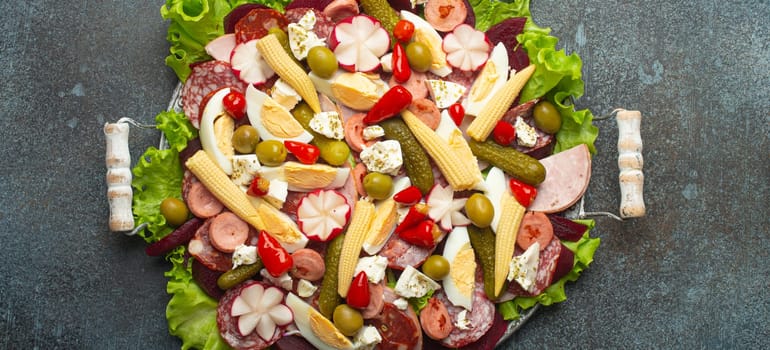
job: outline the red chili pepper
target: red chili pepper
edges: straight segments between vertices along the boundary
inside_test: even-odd
[[[509,182],[509,186],[513,195],[522,206],[528,207],[535,198],[537,194],[537,189],[532,186],[522,182],[512,177]]]
[[[268,192],[270,183],[268,179],[259,176],[255,176],[250,185],[246,193],[251,196],[258,197],[265,196]]]
[[[397,42],[394,46],[392,54],[392,66],[393,76],[398,83],[404,83],[409,80],[411,74],[411,70],[406,54],[405,50],[401,44]]]
[[[428,208],[427,205],[421,204],[417,204],[410,207],[403,221],[395,228],[394,232],[398,234],[399,233],[416,225],[427,217]]]
[[[422,198],[422,194],[419,188],[415,186],[410,186],[405,189],[397,193],[393,196],[393,200],[403,205],[411,206],[419,202]]]
[[[463,106],[459,103],[454,103],[448,107],[448,112],[450,116],[457,126],[460,126],[465,116],[465,111]]]
[[[236,119],[239,119],[245,116],[246,110],[246,102],[244,94],[236,90],[231,90],[223,99],[223,106],[226,112]]]
[[[259,234],[257,246],[258,254],[265,267],[271,276],[278,277],[288,271],[293,266],[293,257],[281,246],[279,242],[272,237],[265,231],[261,230]]]
[[[428,219],[418,223],[418,224],[399,233],[399,237],[408,243],[427,248],[432,248],[435,244],[435,235],[437,228],[433,220]]]
[[[394,37],[398,40],[405,43],[410,41],[414,32],[415,28],[414,24],[407,20],[399,20],[394,27],[393,32]]]
[[[370,301],[369,282],[365,271],[360,271],[354,278],[350,286],[346,299],[347,304],[352,307],[361,309],[365,308],[369,305]]]
[[[412,95],[406,88],[400,85],[395,85],[384,94],[367,113],[363,120],[364,123],[369,125],[378,123],[399,113],[407,107],[412,102]]]
[[[516,131],[513,125],[505,121],[499,120],[493,131],[493,137],[495,141],[499,144],[503,146],[508,146],[515,141],[516,137]]]
[[[301,163],[306,164],[315,164],[320,155],[320,150],[317,146],[305,143],[294,141],[289,140],[285,140],[284,144],[287,150],[295,156]]]

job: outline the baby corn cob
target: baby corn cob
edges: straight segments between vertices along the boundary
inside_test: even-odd
[[[477,164],[465,164],[459,160],[448,143],[442,139],[429,127],[408,110],[402,111],[402,118],[418,141],[435,162],[454,190],[459,191],[473,188],[481,178],[476,176],[472,169],[478,169]]]
[[[467,135],[477,141],[484,141],[492,131],[498,122],[503,116],[520,92],[535,70],[535,65],[531,65],[516,73],[505,83],[502,89],[497,91],[488,104],[484,105],[479,114],[471,123],[467,129]]]
[[[293,88],[294,88],[316,114],[321,112],[320,104],[317,92],[312,82],[305,71],[293,61],[284,49],[274,34],[270,34],[260,39],[257,43],[257,48],[265,60],[275,72]]]
[[[525,208],[506,190],[501,199],[501,212],[505,214],[502,216],[497,229],[495,241],[494,286],[495,296],[499,296],[505,280],[509,272],[509,265],[514,253],[517,235],[523,216],[525,212]]]
[[[230,179],[203,150],[197,152],[187,160],[186,166],[222,204],[242,219],[257,229],[266,231],[284,245],[292,248],[304,246],[306,239],[298,230],[284,229],[276,219],[278,210],[265,203],[257,206],[253,205],[248,196],[236,185]],[[270,228],[265,223],[264,218],[270,218]],[[288,248],[286,250],[296,250]]]
[[[346,232],[339,260],[338,277],[338,292],[340,296],[346,297],[354,274],[355,267],[357,263],[363,243],[366,237],[375,214],[375,206],[368,200],[363,198],[358,200],[354,208],[353,215]]]

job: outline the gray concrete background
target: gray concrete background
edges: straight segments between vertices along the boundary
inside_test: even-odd
[[[648,217],[621,223],[599,218],[594,233],[603,240],[594,262],[577,283],[568,286],[568,301],[539,311],[505,346],[518,348],[768,348],[770,319],[768,207],[770,108],[770,4],[766,1],[691,1],[533,0],[532,11],[537,24],[551,27],[565,49],[582,55],[587,94],[577,103],[599,115],[618,107],[642,110]],[[181,344],[166,331],[164,261],[144,256],[142,241],[107,231],[102,124],[127,115],[147,122],[167,105],[176,82],[173,74],[162,62],[168,48],[159,8],[162,2],[86,1],[48,1],[0,2],[0,179],[0,349],[174,349]],[[586,198],[590,210],[618,210],[615,122],[602,122],[592,182]],[[157,133],[139,130],[130,135],[134,159],[145,146],[157,143]]]

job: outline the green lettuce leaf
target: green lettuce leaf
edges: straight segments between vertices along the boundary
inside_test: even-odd
[[[168,29],[167,40],[171,45],[170,52],[165,61],[167,65],[174,70],[180,81],[185,82],[191,71],[190,64],[212,59],[205,51],[205,45],[215,38],[224,34],[224,18],[233,8],[246,3],[260,3],[283,12],[283,7],[291,1],[289,0],[167,0],[160,10],[161,16],[165,19],[171,21]]]
[[[600,243],[600,238],[591,238],[589,234],[595,225],[594,220],[574,220],[589,227],[580,240],[576,242],[563,241],[562,243],[575,254],[575,262],[572,270],[559,280],[544,290],[541,294],[531,297],[517,297],[512,300],[498,304],[498,310],[505,320],[515,320],[519,318],[521,310],[525,310],[530,308],[539,303],[545,306],[566,300],[566,295],[564,287],[567,282],[577,281],[582,271],[586,269],[593,261],[593,256]]]
[[[408,298],[407,300],[410,305],[417,315],[419,315],[421,310],[428,304],[428,300],[432,297],[435,292],[434,290],[431,290],[423,296],[419,297]]]
[[[173,296],[166,307],[166,315],[169,326],[169,333],[180,338],[182,342],[182,349],[231,349],[224,341],[219,334],[217,323],[217,300],[210,297],[193,281],[190,261],[184,258],[184,247],[180,247],[168,255],[168,259],[172,262],[173,268],[164,274],[169,280],[166,291]]]
[[[187,117],[183,113],[174,111],[166,111],[156,115],[156,127],[163,132],[169,145],[169,148],[174,149],[178,152],[180,152],[185,149],[189,140],[196,138],[198,134],[198,130],[194,128]]]

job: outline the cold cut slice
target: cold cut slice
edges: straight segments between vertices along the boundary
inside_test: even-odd
[[[437,106],[432,100],[425,98],[418,99],[413,99],[412,103],[406,108],[416,116],[425,124],[433,130],[436,130],[441,120],[441,114]]]
[[[383,340],[377,345],[377,349],[391,349],[406,350],[413,349],[417,350],[422,348],[422,333],[419,322],[416,315],[412,309],[401,310],[392,303],[385,303],[382,311],[378,318],[371,319],[371,324],[378,329]]]
[[[376,284],[369,282],[369,286],[370,302],[368,306],[361,311],[362,317],[365,319],[370,319],[376,317],[381,313],[384,306],[384,291],[386,288],[384,284],[384,278],[381,282]]]
[[[428,300],[428,304],[422,309],[419,318],[423,330],[427,336],[435,340],[440,340],[449,336],[454,329],[451,319],[444,303],[434,296]]]
[[[227,291],[220,300],[217,309],[217,326],[221,336],[224,341],[233,348],[237,350],[259,350],[264,349],[276,342],[281,338],[282,334],[280,327],[276,327],[272,337],[267,341],[261,339],[257,332],[253,332],[245,336],[241,335],[238,325],[238,317],[231,316],[231,311],[233,304],[238,296],[240,296],[244,288],[249,287],[256,281],[251,283],[244,283]]]
[[[357,0],[333,0],[323,9],[323,13],[329,17],[335,23],[347,17],[359,14],[359,5]]]
[[[221,213],[225,206],[199,181],[195,181],[190,183],[186,198],[188,208],[192,214],[200,218],[209,218]]]
[[[234,28],[236,44],[245,43],[252,40],[261,38],[267,35],[272,27],[278,27],[285,31],[288,24],[288,20],[283,14],[273,9],[263,9],[259,8],[250,11],[249,13],[237,21]]]
[[[232,212],[223,212],[212,219],[209,235],[212,245],[217,249],[228,254],[234,252],[236,247],[244,243],[248,237],[250,229],[248,224]]]
[[[304,279],[310,281],[318,281],[324,276],[325,268],[325,263],[323,258],[319,253],[312,249],[307,248],[303,248],[296,251],[291,254],[293,262],[293,265],[290,271],[291,276],[298,279]]]
[[[439,291],[433,296],[443,302],[446,307],[452,322],[455,325],[462,322],[459,317],[464,315],[468,322],[466,329],[455,326],[451,333],[445,338],[441,340],[441,344],[447,347],[454,348],[462,347],[475,342],[485,335],[492,326],[495,313],[495,309],[494,305],[486,296],[482,283],[477,280],[474,290],[472,305],[472,312],[465,311],[464,308],[452,305],[443,291]]]
[[[210,93],[225,87],[232,87],[241,91],[246,91],[246,84],[233,74],[231,67],[229,63],[215,60],[211,60],[198,64],[192,66],[190,75],[183,86],[181,96],[181,102],[184,112],[194,127],[199,128],[201,107],[203,99]]]
[[[211,224],[214,219],[207,219],[201,227],[196,231],[195,235],[188,244],[188,252],[198,261],[210,269],[216,271],[224,272],[232,268],[232,254],[223,252],[217,249],[212,245],[210,237]],[[247,245],[256,245],[258,238],[258,233],[256,229],[249,227],[249,233],[245,243]]]
[[[532,211],[538,211],[548,213],[554,213],[563,211],[573,205],[582,197],[586,190],[591,176],[591,157],[588,148],[584,143],[567,150],[550,156],[539,161],[546,169],[546,178],[537,188],[537,196],[528,209]]]
[[[417,268],[432,254],[436,247],[430,248],[420,247],[409,243],[403,240],[396,235],[392,235],[378,254],[387,258],[389,267],[398,270],[404,270],[408,265]]]
[[[411,93],[413,100],[425,98],[428,96],[429,92],[428,88],[426,84],[426,80],[429,77],[425,73],[413,71],[407,81],[403,83],[398,83],[393,76],[389,80],[389,87],[392,87],[396,85],[402,85]]]
[[[561,249],[564,247],[558,238],[554,238],[546,248],[547,249],[541,251],[540,260],[536,277],[535,288],[531,294],[533,295],[537,295],[541,293],[552,284],[555,273],[561,253]]]
[[[334,28],[335,22],[323,12],[313,8],[294,8],[286,10],[285,15],[289,22],[290,23],[296,23],[309,11],[313,11],[316,18],[316,22],[311,31],[320,39],[327,39]]]

